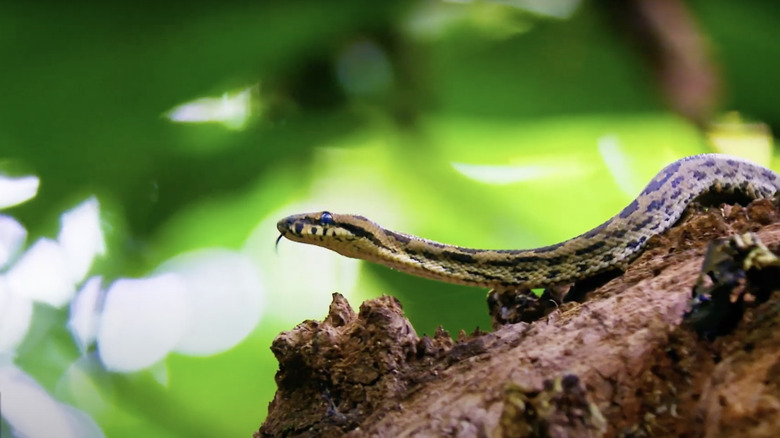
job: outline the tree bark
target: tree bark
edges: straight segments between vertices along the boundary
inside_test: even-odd
[[[693,327],[684,316],[691,307],[691,293],[700,276],[707,244],[715,238],[752,231],[775,253],[780,245],[780,214],[772,202],[763,199],[745,207],[728,205],[707,211],[695,211],[671,230],[652,239],[644,253],[625,273],[586,295],[583,303],[566,303],[539,321],[503,326],[491,333],[461,334],[456,342],[442,329],[432,338],[419,338],[394,298],[387,296],[364,302],[356,315],[344,298],[336,293],[325,321],[306,321],[277,337],[271,347],[280,364],[276,379],[278,389],[265,422],[254,437],[307,436],[443,436],[476,437],[543,436],[557,437],[636,436],[769,437],[780,433],[780,275],[747,276],[746,291],[758,280],[762,289],[774,291],[757,300],[729,297],[727,305],[741,306],[734,329],[716,325],[704,331]]]

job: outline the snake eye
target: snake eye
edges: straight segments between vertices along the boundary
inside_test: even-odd
[[[321,225],[333,225],[334,223],[333,217],[332,217],[331,213],[330,213],[326,211],[321,214],[320,221]]]

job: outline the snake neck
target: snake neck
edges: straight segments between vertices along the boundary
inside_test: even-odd
[[[569,282],[581,277],[597,274],[609,266],[622,266],[633,253],[616,251],[626,238],[635,238],[637,250],[645,243],[647,237],[633,233],[624,233],[623,239],[609,238],[601,240],[593,240],[592,231],[558,244],[529,250],[497,250],[475,249],[446,244],[382,229],[381,236],[382,245],[378,251],[376,241],[369,252],[343,254],[384,265],[402,272],[431,279],[472,286],[496,288],[504,287],[533,288]],[[608,230],[613,223],[612,219],[599,226],[595,230]]]

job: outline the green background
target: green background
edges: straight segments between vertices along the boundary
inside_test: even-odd
[[[96,371],[85,378],[107,403],[97,410],[57,386],[58,379],[79,354],[64,326],[68,312],[36,307],[36,328],[46,334],[27,341],[14,361],[59,399],[89,412],[109,437],[248,436],[261,425],[274,392],[275,361],[268,348],[274,336],[304,320],[324,317],[332,291],[344,292],[356,309],[361,300],[387,293],[399,298],[420,336],[442,326],[452,334],[490,326],[482,290],[417,279],[381,267],[341,260],[323,249],[300,250],[285,240],[274,253],[275,221],[302,208],[363,214],[390,228],[458,245],[489,248],[523,248],[555,243],[593,227],[624,207],[660,167],[680,157],[711,150],[699,127],[668,109],[648,63],[608,18],[612,2],[583,2],[568,17],[554,18],[495,3],[312,1],[248,2],[6,2],[0,6],[0,170],[13,175],[36,174],[42,182],[37,198],[4,212],[24,223],[32,237],[56,233],[59,214],[92,193],[100,200],[109,252],[91,270],[108,278],[145,276],[170,257],[198,248],[225,247],[254,256],[264,276],[266,303],[260,323],[248,338],[227,352],[203,358],[172,354],[165,360],[170,382],[161,386],[148,371],[127,375]],[[776,23],[780,5],[767,2],[744,4],[720,0],[688,2],[709,44],[726,88],[718,110],[733,110],[776,129],[779,123],[780,29]],[[179,104],[251,88],[251,114],[243,126],[229,127],[219,123],[175,123],[164,116]],[[617,144],[626,175],[617,182],[598,145]],[[509,172],[508,181],[490,181],[462,172],[461,164],[494,176]]]

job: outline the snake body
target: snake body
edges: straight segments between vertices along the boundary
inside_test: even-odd
[[[670,164],[660,171],[634,200],[619,213],[602,224],[578,236],[554,245],[524,250],[483,250],[450,245],[388,230],[362,216],[322,212],[293,215],[279,221],[277,227],[283,237],[291,240],[325,247],[346,256],[371,261],[414,275],[447,282],[497,289],[526,289],[567,284],[617,268],[622,269],[642,251],[649,238],[672,227],[693,200],[708,193],[737,193],[754,199],[776,197],[780,191],[780,176],[771,170],[740,158],[715,154],[704,154],[684,158]]]

